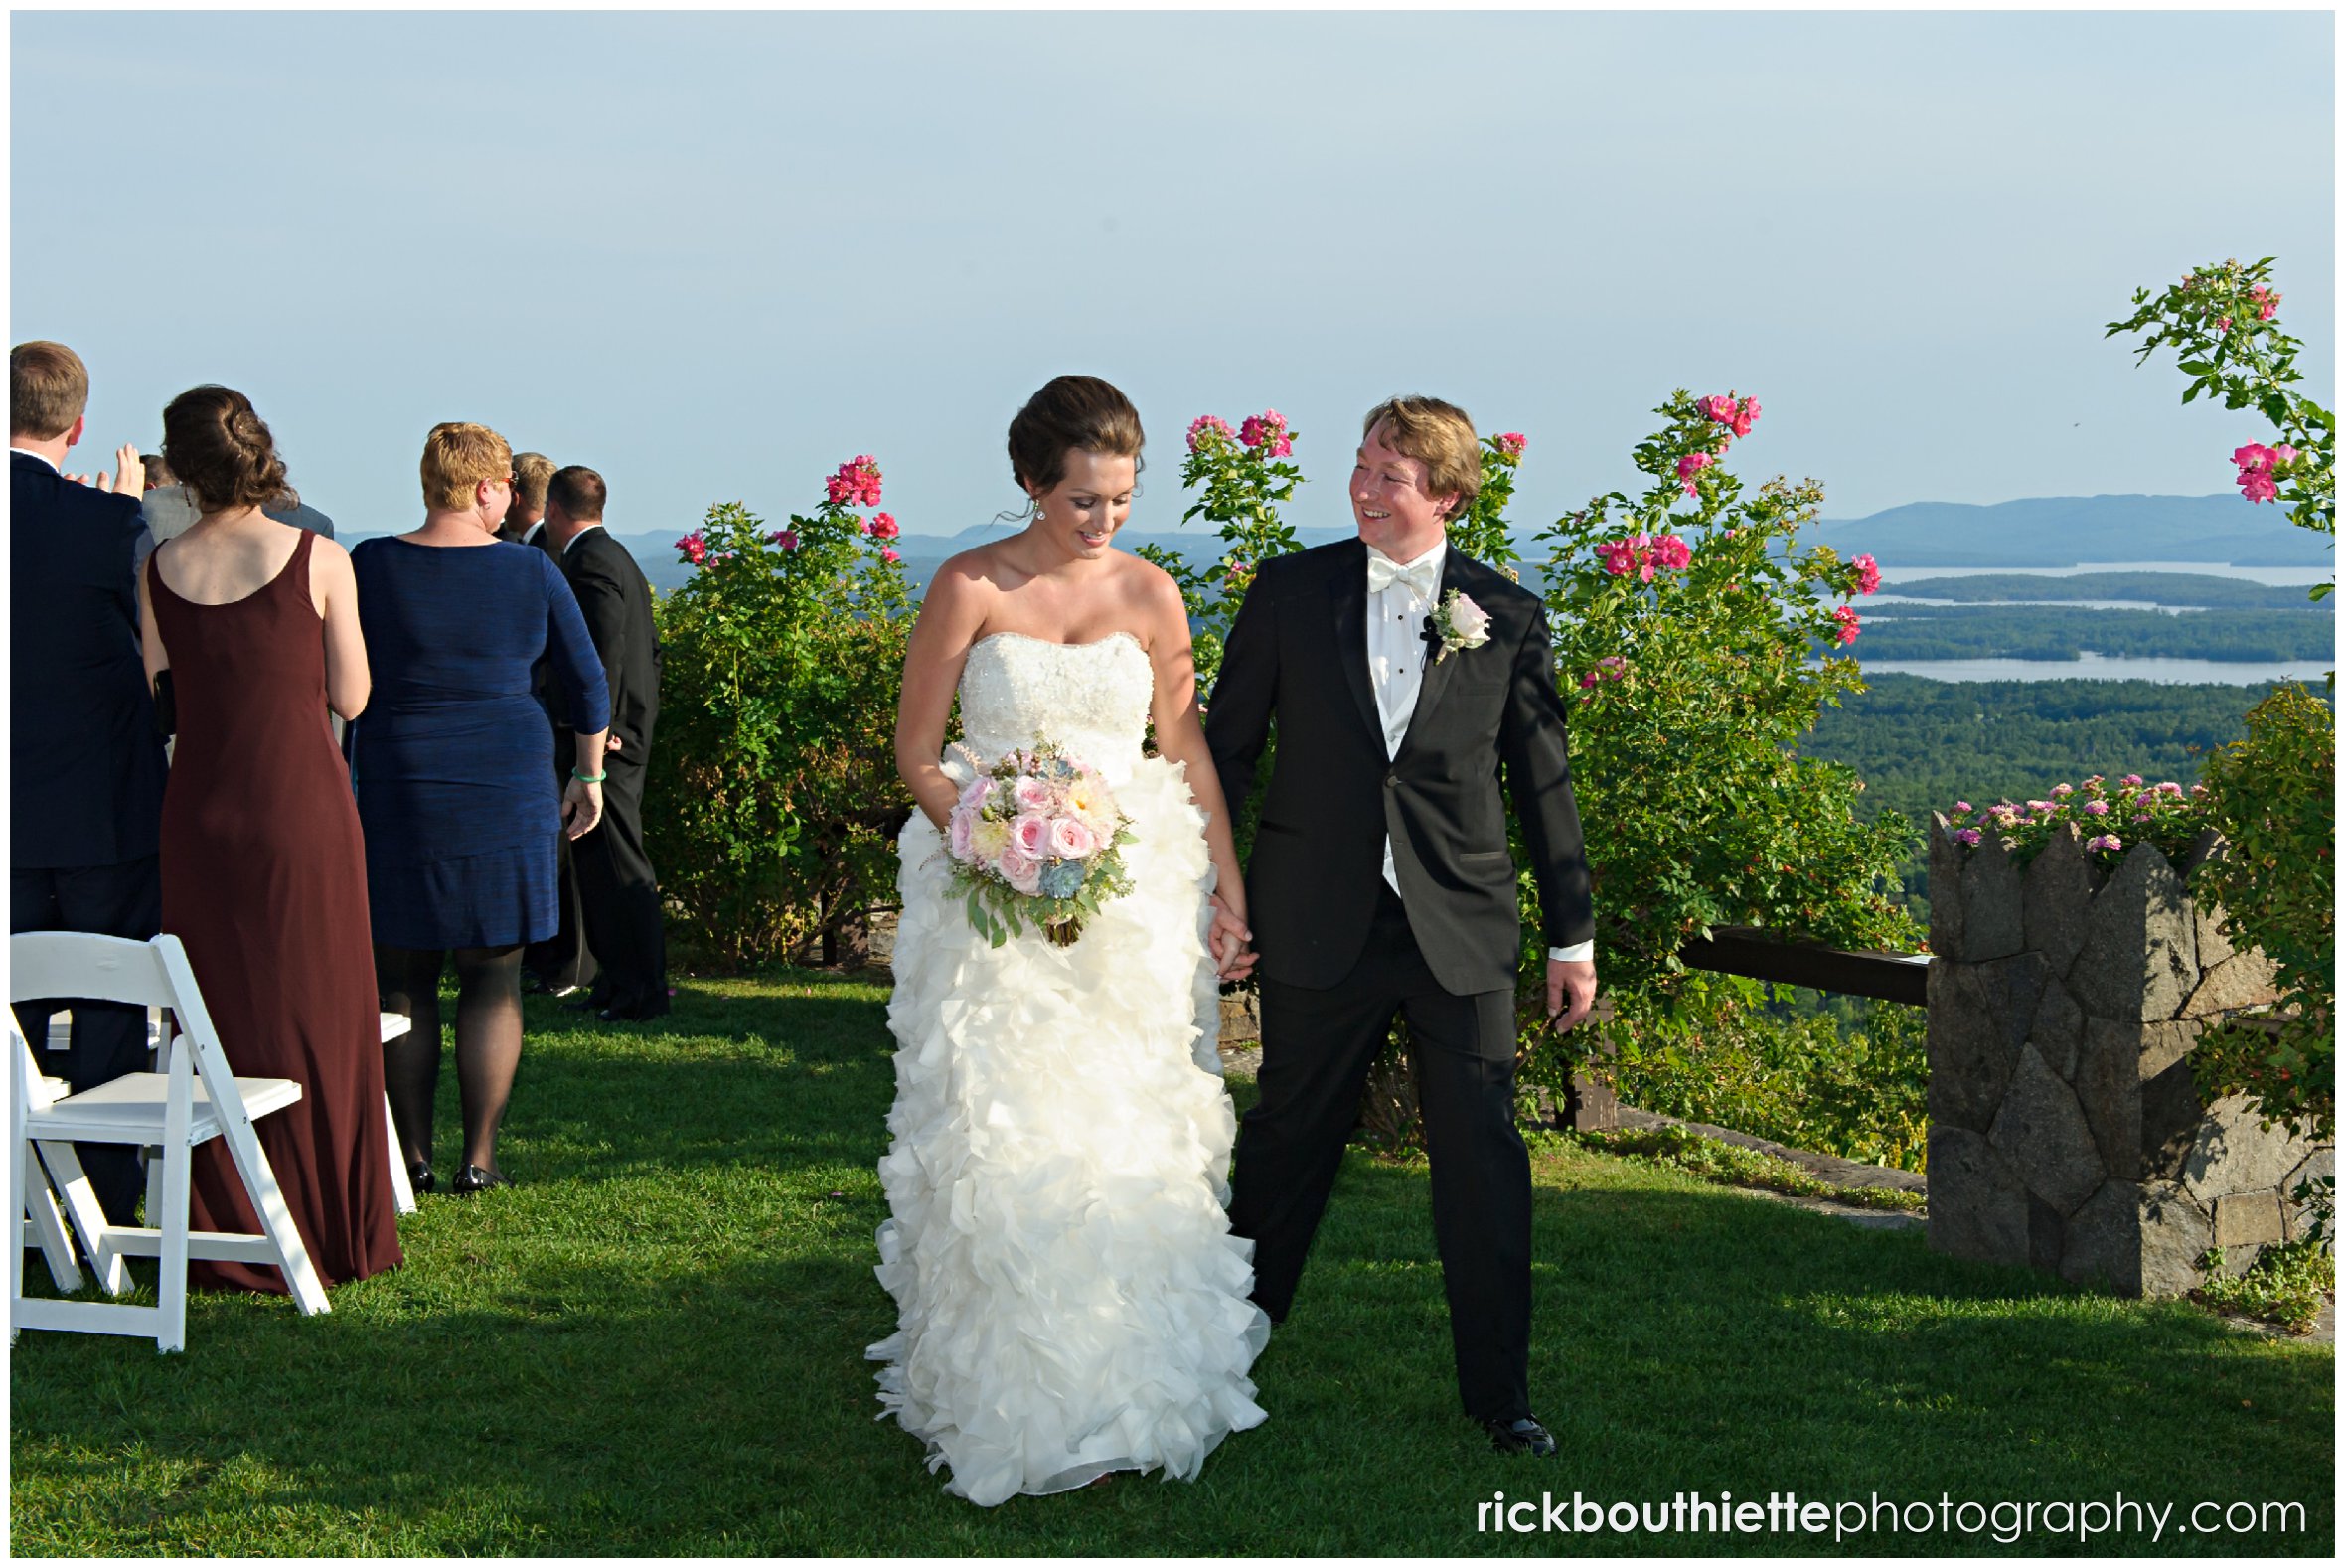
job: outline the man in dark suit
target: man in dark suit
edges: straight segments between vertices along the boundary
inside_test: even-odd
[[[498,536],[508,542],[536,545],[552,556],[556,553],[544,529],[547,489],[556,465],[541,453],[530,451],[516,453],[513,459],[514,486],[511,506]]]
[[[1528,1386],[1531,1203],[1528,1156],[1514,1126],[1515,983],[1522,936],[1500,770],[1511,793],[1542,898],[1548,1016],[1563,1029],[1584,1019],[1595,993],[1592,899],[1545,616],[1538,598],[1494,570],[1448,548],[1445,529],[1479,488],[1479,440],[1463,411],[1432,398],[1393,398],[1368,415],[1350,492],[1359,538],[1263,562],[1233,626],[1208,709],[1206,733],[1231,810],[1246,803],[1273,723],[1278,745],[1246,881],[1259,980],[1263,1048],[1259,1103],[1246,1115],[1235,1153],[1231,1229],[1256,1242],[1254,1298],[1275,1323],[1285,1321],[1355,1117],[1365,1077],[1397,1014],[1408,1018],[1462,1404],[1502,1451],[1552,1455],[1555,1442],[1531,1410]]]
[[[159,829],[165,762],[139,653],[132,558],[146,532],[140,510],[141,468],[134,445],[121,448],[111,484],[82,485],[60,472],[68,452],[82,437],[89,383],[80,358],[61,343],[18,344],[11,352],[11,933],[66,929],[146,940],[160,929]],[[144,1009],[62,999],[18,1005],[19,1026],[37,1050],[45,1043],[51,1013],[70,1005],[75,1016],[66,1078],[76,1093],[147,1066]],[[128,1224],[141,1186],[136,1152],[124,1146],[79,1145],[80,1162],[109,1220]]]
[[[537,995],[567,996],[595,984],[596,963],[584,939],[584,919],[571,844],[566,834],[556,834],[558,924],[555,936],[529,945],[524,954],[525,990]],[[547,489],[556,466],[542,453],[522,451],[513,457],[514,496],[500,538],[540,549],[559,567],[561,555],[545,524]],[[554,742],[551,763],[559,787],[567,783],[575,752],[561,706],[551,697],[549,663],[542,659],[533,672],[534,692],[553,721]]]
[[[644,846],[642,827],[643,788],[657,713],[660,659],[650,586],[629,551],[601,526],[607,487],[593,470],[574,465],[555,472],[548,483],[546,524],[602,661],[610,691],[611,713],[602,821],[572,845],[587,944],[601,970],[598,1016],[607,1020],[652,1019],[669,1012],[663,927],[656,877]]]

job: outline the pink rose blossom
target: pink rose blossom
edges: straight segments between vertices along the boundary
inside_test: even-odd
[[[1983,836],[1981,830],[1974,828],[1965,828],[1956,832],[1954,837],[1965,845],[1974,847],[1981,843]]]
[[[1496,445],[1499,451],[1508,456],[1520,456],[1527,446],[1527,438],[1519,432],[1500,433],[1496,438]]]
[[[2062,783],[2053,787],[2051,794],[2055,799],[2063,798],[2075,792],[2075,787],[2066,783]]]
[[[1486,639],[1491,617],[1470,597],[1461,593],[1448,605],[1451,628],[1471,646]]]
[[[896,538],[900,533],[900,527],[890,514],[882,512],[874,515],[868,522],[867,531],[871,537],[884,541]]]
[[[1578,685],[1583,689],[1592,688],[1599,683],[1600,678],[1595,672],[1583,673],[1579,678]]]
[[[1267,447],[1269,456],[1278,457],[1288,455],[1292,450],[1292,441],[1286,432],[1286,423],[1282,415],[1273,409],[1243,421],[1238,438],[1243,445],[1250,447]]]
[[[2156,787],[2156,792],[2162,795],[2169,795],[2179,797],[2184,794],[2183,788],[2179,783],[2168,781],[2159,783]]]
[[[1841,606],[1832,611],[1832,617],[1838,624],[1839,628],[1835,641],[1844,646],[1857,639],[1861,624],[1857,613],[1849,606]]]
[[[899,564],[902,558],[897,551],[890,548],[881,549],[879,553],[881,559],[890,564]]]
[[[1226,421],[1213,414],[1205,414],[1192,421],[1187,433],[1187,447],[1193,454],[1210,434],[1234,440],[1235,433]]]
[[[2103,816],[2108,814],[2110,807],[2106,801],[2097,799],[2086,802],[2083,808],[2086,814],[2096,816]]]
[[[2272,449],[2257,443],[2249,443],[2236,449],[2232,455],[2235,465],[2247,472],[2267,472],[2272,465],[2275,455]]]
[[[799,544],[799,538],[793,530],[780,530],[774,532],[770,537],[772,543],[786,551],[795,550]]]
[[[1852,562],[1858,573],[1858,590],[1861,595],[1870,595],[1878,589],[1882,580],[1880,570],[1874,556],[1869,553],[1856,555]]]
[[[1047,858],[1051,824],[1049,818],[1037,812],[1028,811],[1016,816],[1011,824],[1011,843],[1024,855],[1037,859]]]
[[[1738,413],[1732,422],[1733,434],[1739,438],[1748,435],[1761,411],[1760,403],[1753,397],[1744,400]]]
[[[2216,326],[2218,331],[2227,333],[2232,327],[2232,318],[2225,316],[2217,319]]]
[[[2144,780],[2140,775],[2129,774],[2122,777],[2118,782],[2123,786],[2136,788],[2143,784]]]
[[[2292,464],[2300,454],[2294,446],[2283,443],[2271,449],[2275,465]]]
[[[700,566],[704,562],[708,553],[704,536],[700,530],[679,538],[675,546],[693,565]]]
[[[1055,819],[1050,825],[1048,844],[1050,854],[1056,858],[1068,860],[1084,860],[1094,853],[1098,846],[1090,828],[1076,817],[1068,816]]]
[[[1659,565],[1671,569],[1683,569],[1690,564],[1692,556],[1691,549],[1681,537],[1670,535],[1657,537],[1653,545],[1653,558]]]
[[[1969,813],[1974,809],[1970,802],[1958,800],[1954,804],[1955,810],[1960,813]]]
[[[972,779],[969,784],[963,786],[958,798],[958,805],[975,811],[983,807],[993,791],[994,781],[988,776],[982,775]]]
[[[948,842],[949,852],[955,860],[965,862],[971,861],[976,815],[973,809],[956,809],[949,818]]]
[[[1056,796],[1050,785],[1039,778],[1026,776],[1015,780],[1012,793],[1014,805],[1019,813],[1046,814],[1056,806]]]
[[[1003,850],[996,867],[1007,882],[1021,894],[1032,895],[1038,892],[1041,862],[1038,858],[1027,854],[1014,841]]]

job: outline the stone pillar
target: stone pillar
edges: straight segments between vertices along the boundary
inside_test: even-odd
[[[2056,835],[2022,874],[1997,835],[1966,849],[1938,816],[1931,835],[1932,961],[1928,977],[1929,1239],[1937,1250],[1983,1261],[2027,1264],[2078,1281],[2100,1279],[2124,1296],[2177,1295],[2203,1283],[2197,1263],[2211,1245],[2225,1247],[2227,1267],[2245,1267],[2264,1246],[2301,1233],[2290,1191],[2334,1155],[2279,1126],[2264,1131],[2242,1095],[2206,1104],[2192,1080],[2190,1052],[2202,1033],[2231,1015],[2275,1001],[2272,968],[2260,952],[2234,950],[2217,911],[2194,908],[2183,878],[2214,846],[2204,838],[2178,870],[2153,845],[2138,845],[2109,873],[2092,864],[2073,826]]]

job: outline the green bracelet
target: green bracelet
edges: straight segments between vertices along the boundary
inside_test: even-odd
[[[573,767],[571,776],[575,781],[591,784],[598,784],[604,782],[607,778],[607,771],[590,776],[581,773]]]

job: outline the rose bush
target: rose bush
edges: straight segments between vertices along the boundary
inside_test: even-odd
[[[698,571],[658,605],[664,656],[662,724],[648,782],[647,841],[686,944],[721,965],[744,965],[795,956],[850,957],[860,947],[864,910],[893,898],[892,836],[912,807],[895,771],[892,740],[902,659],[914,613],[893,541],[901,529],[889,513],[860,514],[881,500],[882,475],[867,454],[844,463],[827,481],[822,505],[774,530],[738,503],[719,504],[676,547]]]
[[[1290,461],[1296,435],[1275,409],[1245,418],[1236,430],[1215,414],[1200,415],[1188,428],[1181,481],[1184,488],[1202,493],[1181,515],[1182,526],[1199,517],[1217,525],[1223,549],[1212,566],[1199,570],[1176,552],[1150,544],[1136,552],[1168,571],[1180,587],[1194,630],[1193,644],[1199,694],[1207,702],[1226,639],[1256,567],[1266,558],[1299,550],[1300,541],[1279,510],[1305,480],[1301,470]]]

